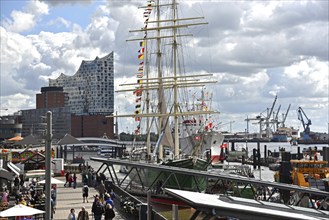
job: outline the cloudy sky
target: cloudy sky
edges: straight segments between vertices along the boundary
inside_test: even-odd
[[[301,124],[297,117],[296,109],[301,106],[312,121],[311,130],[315,131],[328,132],[329,112],[328,34],[329,30],[328,0],[302,1],[195,1],[180,1],[180,12],[188,17],[204,16],[208,25],[190,30],[194,36],[186,43],[196,51],[192,55],[187,72],[196,72],[213,73],[218,83],[209,87],[209,91],[214,93],[213,107],[221,113],[219,120],[225,125],[222,130],[228,130],[231,121],[232,131],[244,131],[246,127],[246,117],[253,118],[271,108],[275,95],[278,95],[275,112],[281,104],[280,118],[291,103],[291,107],[285,125],[302,129]],[[10,114],[19,110],[35,108],[35,94],[40,92],[41,87],[48,86],[48,78],[55,78],[61,74],[74,75],[82,60],[92,60],[97,56],[102,57],[113,51],[115,52],[115,78],[116,90],[120,83],[137,81],[133,70],[138,64],[136,57],[136,45],[125,41],[133,35],[128,30],[143,28],[143,10],[137,7],[146,5],[147,1],[127,0],[85,0],[81,1],[69,0],[47,0],[39,1],[1,0],[1,101],[1,114]],[[129,93],[115,96],[115,110],[124,113],[133,113],[132,104],[135,98]],[[124,131],[134,122],[121,122],[120,131]],[[257,131],[259,126],[250,123],[250,132]]]

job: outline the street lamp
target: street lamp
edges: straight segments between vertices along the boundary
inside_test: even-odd
[[[46,165],[46,170],[45,177],[46,183],[45,181],[46,187],[46,205],[45,209],[46,213],[46,219],[51,219],[51,152],[52,132],[52,113],[53,112],[49,111],[47,113],[47,131],[45,139],[46,139],[45,149],[45,153],[46,159],[45,157]]]

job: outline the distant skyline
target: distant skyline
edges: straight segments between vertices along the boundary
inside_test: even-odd
[[[209,86],[208,91],[214,93],[213,107],[221,113],[218,120],[226,125],[220,129],[235,132],[246,131],[246,117],[253,118],[262,113],[266,114],[266,109],[271,107],[275,96],[278,96],[274,112],[281,105],[280,117],[292,104],[285,125],[303,129],[295,111],[301,106],[312,121],[311,131],[328,132],[329,126],[329,24],[328,1],[208,1],[179,1],[180,13],[187,17],[204,16],[208,25],[201,28],[190,29],[194,36],[187,45],[197,51],[190,54],[186,72],[198,72],[213,73],[219,84]],[[114,50],[115,90],[121,89],[118,84],[136,82],[135,71],[138,64],[136,58],[137,43],[126,43],[127,39],[132,37],[128,30],[143,28],[143,10],[137,7],[146,5],[147,1],[135,0],[118,1],[112,0],[85,0],[81,1],[67,0],[45,0],[41,1],[29,0],[1,0],[1,21],[0,32],[1,36],[0,115],[11,114],[19,110],[35,109],[35,95],[40,92],[41,87],[48,86],[48,78],[55,79],[61,74],[74,75],[78,69],[82,60],[93,60],[96,56],[102,57]],[[134,112],[134,95],[129,93],[115,93],[115,110],[123,114],[130,114]],[[119,132],[133,132],[135,125],[134,119],[119,119]],[[249,123],[250,132],[258,132],[258,125]]]

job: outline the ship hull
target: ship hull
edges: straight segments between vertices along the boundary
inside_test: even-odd
[[[206,178],[194,177],[189,175],[181,174],[174,174],[170,172],[166,171],[161,172],[156,170],[148,169],[142,169],[144,170],[139,170],[138,175],[136,170],[134,170],[129,174],[129,178],[133,180],[136,183],[141,184],[152,189],[157,193],[161,193],[161,188],[164,187],[178,189],[193,191],[201,191],[205,190],[206,186]],[[188,159],[183,159],[164,162],[162,165],[169,166],[177,167],[196,170],[207,170],[208,164],[206,160],[196,158],[198,159],[186,158]]]
[[[168,160],[162,163],[162,165],[177,167],[196,170],[207,170],[211,156],[207,159],[202,159],[202,153],[215,147],[220,148],[224,140],[224,136],[220,132],[212,131],[208,131],[206,132],[197,134],[184,138],[180,138],[180,144],[182,151],[182,156],[189,155],[189,157],[182,159],[172,160]],[[172,173],[163,171],[161,172],[154,170],[144,170],[140,172],[138,176],[136,171],[131,172],[129,176],[134,182],[138,182],[143,184],[149,187],[153,187],[157,190],[160,190],[157,188],[165,187],[185,190],[194,191],[201,191],[205,190],[206,186],[206,180],[205,178],[189,176],[190,175],[179,174],[173,175]],[[191,157],[192,153],[196,156]]]
[[[212,148],[213,147],[220,147],[222,144],[224,140],[224,135],[219,132],[215,131],[208,131],[210,132],[205,132],[201,133],[193,134],[187,137],[181,138],[179,139],[180,145],[180,147],[183,153],[190,154],[194,152],[199,155]]]

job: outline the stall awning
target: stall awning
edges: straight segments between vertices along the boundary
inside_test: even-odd
[[[13,178],[13,174],[10,172],[2,168],[0,170],[0,178],[10,180],[14,179]]]

